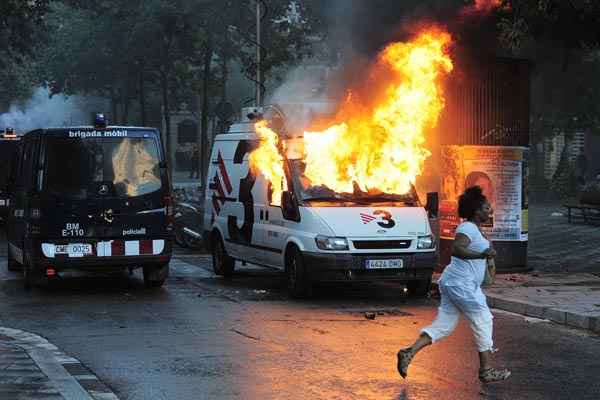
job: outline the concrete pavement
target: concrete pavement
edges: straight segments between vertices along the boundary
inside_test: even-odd
[[[10,328],[0,327],[0,399],[5,400],[118,400],[117,396],[90,371],[76,359],[65,354],[55,346],[40,336],[27,332]]]
[[[568,223],[565,210],[560,204],[534,205],[530,207],[528,263],[534,270],[527,274],[516,274],[498,275],[495,285],[485,289],[488,300],[488,304],[492,307],[532,317],[545,319],[568,326],[600,332],[600,247],[600,227],[584,223],[580,221]]]
[[[531,275],[521,274],[499,275],[495,284],[484,289],[490,307],[512,312],[531,317],[545,319],[568,326],[590,330],[600,333],[600,276],[588,273],[581,273],[577,274],[535,274]]]
[[[560,204],[531,204],[529,211],[529,232],[528,255],[528,265],[538,273],[544,274],[549,273],[577,273],[581,272],[600,273],[600,226],[588,224],[578,221],[571,223],[567,223],[566,211]]]

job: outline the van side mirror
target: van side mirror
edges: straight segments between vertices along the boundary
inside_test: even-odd
[[[437,192],[429,192],[431,193],[427,193],[427,203],[425,207],[427,211],[430,218],[434,218],[438,216],[439,206],[439,197]]]
[[[296,222],[300,222],[300,214],[298,204],[294,195],[292,191],[283,191],[281,197],[281,202],[282,212],[284,219],[291,220]]]

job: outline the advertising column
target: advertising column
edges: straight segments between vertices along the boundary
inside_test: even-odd
[[[517,242],[528,242],[528,201],[527,197],[528,149],[523,147],[495,146],[458,146],[452,145],[442,147],[442,178],[440,210],[440,240],[453,240],[456,228],[460,222],[457,211],[458,207],[458,198],[466,188],[477,185],[482,188],[493,209],[493,216],[486,225],[482,225],[482,229],[492,241]]]

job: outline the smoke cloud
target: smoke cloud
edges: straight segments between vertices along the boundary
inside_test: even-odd
[[[23,105],[12,105],[8,112],[0,115],[0,128],[12,127],[17,132],[22,133],[41,128],[83,125],[91,125],[90,116],[92,112],[105,110],[107,106],[106,101],[95,97],[73,96],[68,97],[61,94],[55,95],[51,97],[47,88],[39,88],[34,91],[33,97]]]
[[[301,131],[308,128],[311,121],[318,117],[334,111],[335,105],[328,94],[329,87],[332,80],[332,71],[328,68],[324,66],[312,65],[309,64],[295,68],[288,72],[282,81],[282,84],[278,86],[268,98],[266,104],[275,105],[285,114],[286,126],[288,130],[297,131]]]

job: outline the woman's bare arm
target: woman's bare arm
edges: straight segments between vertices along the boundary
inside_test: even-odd
[[[459,258],[466,260],[473,259],[484,259],[492,257],[495,255],[495,251],[493,249],[489,248],[482,253],[477,252],[467,249],[471,241],[467,235],[461,233],[457,233],[453,242],[452,255]]]

